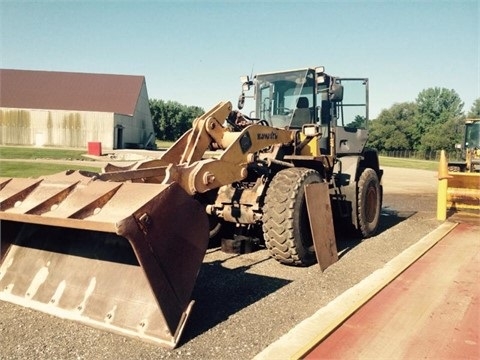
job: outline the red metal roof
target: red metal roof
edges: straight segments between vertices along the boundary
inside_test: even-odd
[[[143,76],[101,74],[22,70],[0,69],[0,107],[30,109],[41,109],[64,110],[110,112],[127,115],[133,115],[142,86],[145,80]]]

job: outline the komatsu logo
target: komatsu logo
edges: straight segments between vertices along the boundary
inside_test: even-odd
[[[257,136],[257,140],[276,140],[278,137],[277,133],[273,132],[267,133],[258,133]]]

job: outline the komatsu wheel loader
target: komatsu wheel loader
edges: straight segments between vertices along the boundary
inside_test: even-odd
[[[328,75],[322,67],[257,74],[253,79],[245,77],[238,108],[243,108],[246,99],[255,98],[255,104],[249,116],[233,110],[230,102],[222,102],[195,120],[191,129],[157,159],[142,161],[127,167],[107,165],[101,173],[70,171],[37,179],[0,178],[1,259],[0,274],[0,299],[108,330],[154,342],[170,348],[176,346],[192,307],[191,294],[210,238],[216,236],[263,241],[271,255],[281,263],[304,266],[315,263],[315,238],[327,230],[318,219],[322,214],[365,238],[373,235],[378,226],[382,201],[381,171],[376,151],[365,148],[368,132],[359,123],[368,121],[368,78],[341,78]],[[306,201],[306,190],[310,184],[321,184],[322,192],[314,192]]]

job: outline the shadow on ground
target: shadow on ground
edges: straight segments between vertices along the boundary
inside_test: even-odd
[[[223,261],[214,261],[207,263],[204,262],[200,271],[196,284],[192,298],[195,298],[195,308],[189,320],[189,324],[182,338],[182,342],[187,342],[199,335],[214,327],[227,319],[232,315],[276,291],[291,282],[290,280],[252,274],[246,272],[250,267],[259,263],[232,269],[223,266]]]
[[[203,262],[192,298],[195,298],[195,309],[192,313],[181,342],[187,342],[228,319],[232,315],[278,290],[291,282],[290,280],[275,278],[248,273],[247,270],[253,265],[230,269],[223,266],[223,261]],[[395,226],[416,214],[416,211],[396,211],[387,206],[382,208],[380,223],[377,235]],[[343,234],[336,230],[337,248],[341,258],[363,240],[359,238],[352,238],[351,234]]]
[[[392,209],[388,207],[383,207],[380,216],[380,220],[378,228],[376,235],[378,235],[406,220],[417,213],[416,211],[399,211]],[[361,243],[364,239],[357,237],[352,237],[350,234],[339,231],[336,231],[336,235],[337,249],[339,254],[339,258],[343,257],[346,253],[353,249],[356,246]]]

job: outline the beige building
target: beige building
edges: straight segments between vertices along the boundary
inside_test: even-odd
[[[102,149],[141,148],[148,148],[153,146],[155,139],[145,80],[143,76],[36,71],[0,69],[0,145],[13,145],[86,148],[89,143],[101,143]]]

